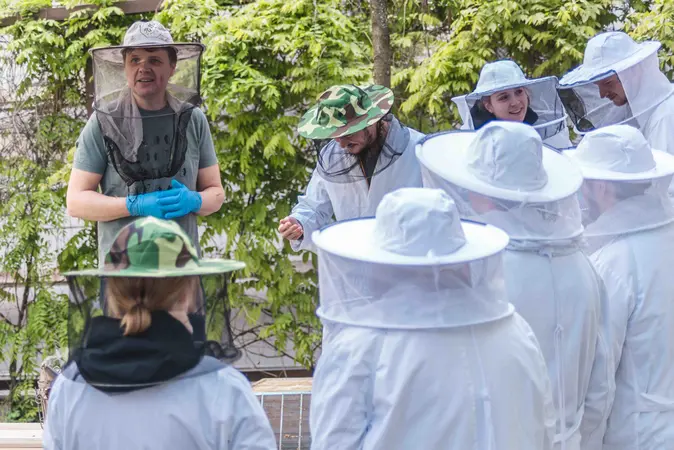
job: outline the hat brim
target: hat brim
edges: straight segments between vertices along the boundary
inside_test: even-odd
[[[179,60],[191,59],[199,56],[203,53],[205,46],[199,43],[185,43],[161,44],[154,43],[150,44],[125,46],[122,45],[103,47],[88,50],[95,58],[99,58],[103,60],[118,64],[124,64],[122,49],[135,48],[154,48],[171,47],[176,50],[177,58]]]
[[[478,134],[474,131],[450,131],[429,136],[416,146],[416,155],[420,162],[427,169],[442,178],[458,186],[483,195],[504,200],[544,203],[564,199],[576,193],[581,187],[583,180],[582,174],[577,166],[570,158],[559,153],[544,143],[542,151],[542,163],[548,177],[548,181],[541,189],[529,191],[520,191],[496,187],[475,177],[467,169],[466,161],[471,144]]]
[[[340,127],[332,127],[314,126],[311,131],[302,131],[302,123],[309,122],[315,115],[316,111],[319,107],[320,103],[315,105],[306,112],[301,119],[298,129],[300,136],[310,139],[333,139],[353,134],[366,128],[376,123],[389,113],[392,108],[394,101],[394,94],[391,89],[381,90],[372,90],[372,86],[362,88],[367,94],[371,101],[373,106],[384,100],[389,100],[389,107],[384,109],[378,107],[379,113],[371,113],[372,109],[366,114],[356,117]]]
[[[601,66],[597,67],[589,67],[582,64],[564,76],[559,81],[559,89],[566,89],[575,87],[593,82],[599,81],[612,75],[623,71],[637,64],[660,49],[662,43],[655,41],[646,41],[641,43],[638,50],[619,61]]]
[[[500,86],[492,89],[481,91],[476,90],[466,95],[465,98],[467,102],[476,101],[486,96],[489,96],[502,91],[524,87],[528,87],[533,85],[552,82],[556,85],[557,83],[557,78],[553,76],[534,79],[528,79],[522,82]]]
[[[145,268],[137,268],[131,267],[119,270],[93,269],[74,271],[64,273],[63,276],[119,277],[127,277],[164,278],[207,275],[226,273],[245,268],[246,264],[242,261],[218,259],[204,259],[199,261],[199,267],[162,269],[149,270]]]
[[[444,256],[405,256],[385,250],[377,246],[378,239],[374,236],[376,218],[360,218],[334,223],[312,234],[312,241],[319,249],[344,258],[379,264],[415,266],[431,266],[457,264],[483,259],[494,255],[500,252],[508,245],[509,239],[505,232],[493,226],[477,222],[462,220],[461,224],[466,238],[466,243],[454,253]]]
[[[577,158],[578,150],[572,149],[564,151],[570,158],[577,162],[577,165],[580,169],[582,174],[585,179],[610,181],[644,181],[666,177],[674,174],[674,157],[666,152],[652,149],[653,156],[655,163],[655,168],[650,171],[630,173],[619,172],[583,165]]]

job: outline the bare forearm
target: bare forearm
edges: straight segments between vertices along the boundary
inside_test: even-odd
[[[126,197],[115,197],[107,196],[95,191],[82,191],[75,193],[69,193],[67,200],[67,209],[70,216],[87,220],[104,222],[130,216],[129,212],[126,206]]]
[[[206,216],[218,211],[222,205],[224,198],[224,191],[221,187],[217,187],[213,186],[206,189],[200,192],[202,199],[202,205],[200,209],[197,214],[201,216]]]

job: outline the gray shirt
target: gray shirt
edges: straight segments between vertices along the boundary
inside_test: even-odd
[[[74,161],[74,168],[85,171],[102,175],[100,186],[101,193],[107,196],[120,197],[169,189],[172,178],[156,178],[127,185],[117,172],[106,150],[102,134],[95,113],[90,118],[78,138]],[[218,163],[206,117],[200,109],[194,107],[189,124],[186,130],[187,146],[184,164],[173,178],[182,183],[191,190],[196,191],[198,170]],[[143,143],[138,151],[138,158],[151,173],[155,170],[168,164],[171,146],[175,135],[173,114],[167,115],[165,110],[155,111],[140,111],[143,116]],[[98,223],[99,266],[103,264],[105,256],[119,230],[136,218],[127,217],[116,220]],[[192,213],[176,220],[190,237],[198,252],[200,252],[196,215]]]

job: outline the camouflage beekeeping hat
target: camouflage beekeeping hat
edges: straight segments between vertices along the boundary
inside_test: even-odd
[[[389,88],[378,85],[371,85],[362,88],[354,85],[338,85],[332,87],[321,94],[318,104],[307,111],[300,121],[298,128],[300,136],[311,139],[332,139],[356,133],[377,122],[391,110],[394,100],[394,94]]]
[[[228,272],[244,268],[246,263],[234,260],[212,259],[199,259],[197,253],[188,236],[176,222],[146,217],[135,220],[120,230],[105,258],[104,266],[99,269],[93,269],[64,273],[65,276],[131,277],[151,277],[156,278],[216,274]]]

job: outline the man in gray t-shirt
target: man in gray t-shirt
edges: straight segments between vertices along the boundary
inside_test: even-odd
[[[103,259],[118,231],[137,216],[150,216],[176,220],[188,234],[199,252],[196,215],[208,215],[220,209],[224,198],[219,169],[206,117],[198,107],[198,60],[203,47],[198,44],[174,44],[168,31],[160,23],[152,22],[136,22],[128,30],[122,46],[93,50],[96,93],[95,111],[79,136],[67,196],[68,212],[71,216],[98,221],[99,265],[103,265]],[[110,76],[114,70],[123,72],[123,76]],[[184,85],[169,84],[170,78]],[[118,87],[104,83],[121,83]]]

